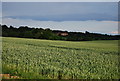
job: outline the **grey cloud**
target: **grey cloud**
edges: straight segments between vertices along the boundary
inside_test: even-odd
[[[17,27],[18,27],[22,25],[23,26],[37,27],[40,28],[38,27],[46,28],[55,29],[59,30],[58,29],[62,30],[73,31],[79,31],[77,32],[84,31],[97,32],[104,33],[108,33],[113,32],[118,30],[118,22],[116,21],[98,21],[94,20],[84,21],[65,21],[61,22],[49,21],[44,21],[28,20],[13,19],[11,18],[4,18],[3,20],[3,24],[9,25],[9,26],[11,25]]]

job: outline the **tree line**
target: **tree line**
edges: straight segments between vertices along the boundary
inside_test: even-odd
[[[52,30],[48,28],[45,29],[41,28],[31,28],[27,26],[21,26],[17,28],[12,26],[9,26],[9,27],[6,25],[0,25],[0,29],[2,29],[2,36],[5,37],[15,37],[26,38],[41,39],[55,40],[59,40],[74,41],[84,41],[99,40],[118,40],[120,39],[120,35],[111,35],[96,33],[91,33],[87,31],[85,33],[81,32],[72,32],[64,31],[56,30]]]

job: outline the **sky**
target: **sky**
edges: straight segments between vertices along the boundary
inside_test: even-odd
[[[17,27],[22,26],[26,26],[42,28],[48,28],[58,30],[74,31],[81,32],[87,31],[94,32],[112,34],[117,34],[118,32],[118,22],[117,24],[118,17],[118,3],[116,2],[2,2],[2,24],[5,24],[9,26],[11,25]]]

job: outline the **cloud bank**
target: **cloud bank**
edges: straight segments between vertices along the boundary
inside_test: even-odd
[[[88,20],[107,21],[105,20],[112,21],[117,21],[118,17],[118,3],[116,2],[85,2],[67,2],[36,2],[4,2],[2,8],[3,6],[3,17],[9,18],[24,19],[28,19],[44,21],[77,21]]]

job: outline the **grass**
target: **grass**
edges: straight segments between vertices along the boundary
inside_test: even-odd
[[[2,46],[3,50],[2,53],[2,57],[3,73],[19,76],[23,78],[24,79],[119,79],[120,77],[119,78],[120,75],[118,71],[119,70],[118,66],[119,64],[118,59],[120,56],[120,55],[118,52],[118,40],[92,41],[82,41],[78,42],[64,41],[44,40],[36,39],[14,38],[8,37],[3,37],[2,40]]]

